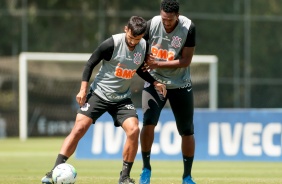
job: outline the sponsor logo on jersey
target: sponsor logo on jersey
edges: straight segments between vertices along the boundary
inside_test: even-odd
[[[128,109],[135,109],[133,104],[129,104],[124,106],[127,108]]]
[[[107,95],[109,99],[115,100],[119,100],[123,99],[127,97],[127,94],[122,95],[118,95],[110,94],[112,95]]]
[[[126,56],[125,59],[126,60],[132,61],[132,59],[130,55],[128,56]]]
[[[156,80],[161,83],[166,84],[172,84],[172,81],[168,80],[163,80],[161,79],[157,76],[153,74],[151,74],[155,79]]]
[[[126,68],[122,68],[121,64],[119,63],[116,68],[115,71],[115,76],[119,78],[130,79],[133,77],[136,72],[136,70],[134,70]]]
[[[167,51],[169,50],[159,48],[155,46],[152,46],[151,49],[151,53],[157,58],[164,60],[170,61],[174,60],[175,52],[173,51]]]
[[[178,88],[180,89],[187,88],[192,86],[191,82],[188,83],[181,87]]]
[[[154,34],[153,39],[160,38],[162,36],[155,36]]]
[[[151,38],[155,39],[160,38],[163,40],[170,41],[170,38],[169,40],[168,36],[163,37],[159,36],[155,36],[155,35]]]

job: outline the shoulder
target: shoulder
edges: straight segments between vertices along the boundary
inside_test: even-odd
[[[189,29],[189,31],[194,32],[196,31],[196,27],[194,23],[192,21]]]
[[[142,37],[139,43],[144,44],[146,44],[146,40],[143,38]]]
[[[114,43],[115,46],[119,45],[123,40],[124,36],[125,38],[125,33],[121,33],[113,35],[112,36]]]
[[[149,31],[152,31],[158,29],[162,27],[162,21],[161,16],[155,16],[150,20],[150,24]]]
[[[147,43],[145,39],[143,38],[142,38],[139,43],[139,44],[144,50],[147,46],[147,44],[145,43]]]
[[[159,15],[157,15],[153,17],[152,20],[161,20],[161,16]]]
[[[192,24],[192,21],[188,18],[184,16],[180,15],[179,18],[179,22],[182,26],[187,28],[188,30],[189,28]]]
[[[120,34],[116,34],[112,35],[112,38],[115,40],[122,40],[123,36],[124,38],[125,33],[118,33]]]
[[[113,37],[110,37],[108,38],[101,43],[101,45],[113,46],[114,44],[114,42]]]
[[[151,20],[151,25],[154,24],[160,23],[161,21],[161,17],[159,14],[158,16],[154,16]]]
[[[99,45],[98,49],[103,52],[103,51],[107,51],[113,49],[114,45],[114,42],[113,37],[109,37],[109,38],[105,40]]]

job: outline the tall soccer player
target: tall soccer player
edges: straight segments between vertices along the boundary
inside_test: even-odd
[[[130,85],[133,77],[136,72],[145,80],[155,87],[161,95],[166,96],[166,86],[158,82],[148,73],[144,73],[141,68],[144,64],[144,59],[146,55],[146,42],[143,38],[147,25],[145,20],[141,17],[136,16],[132,16],[128,22],[124,29],[125,33],[116,34],[106,40],[95,50],[86,64],[82,76],[81,88],[75,99],[80,106],[78,111],[73,129],[65,139],[58,155],[53,169],[42,178],[42,184],[52,184],[52,170],[58,165],[66,162],[69,157],[73,154],[79,141],[84,135],[90,126],[103,114],[107,112],[111,115],[115,126],[122,127],[126,135],[126,139],[123,151],[123,165],[119,177],[118,184],[131,184],[136,183],[130,177],[130,172],[137,153],[139,133],[138,120],[138,116],[131,99]],[[88,90],[88,85],[93,69],[99,62],[102,62],[101,68],[90,86],[90,90]]]
[[[177,128],[182,140],[181,149],[182,147],[183,163],[184,167],[182,179],[182,184],[194,184],[191,173],[194,156],[195,145],[194,134],[193,113],[194,115],[193,95],[192,84],[190,76],[190,65],[194,53],[195,45],[195,26],[191,20],[186,17],[179,14],[179,3],[175,0],[162,0],[160,8],[160,15],[154,17],[146,23],[148,23],[147,30],[144,37],[149,43],[150,55],[146,61],[145,66],[145,70],[150,71],[150,73],[156,80],[165,84],[167,89],[167,93],[166,97],[158,94],[153,85],[145,83],[142,95],[142,107],[144,115],[143,120],[143,125],[140,136],[143,164],[143,168],[140,177],[140,184],[149,184],[152,171],[153,171],[150,162],[151,150],[154,138],[154,129],[158,122],[160,114],[167,100],[169,100],[171,108],[175,118]]]

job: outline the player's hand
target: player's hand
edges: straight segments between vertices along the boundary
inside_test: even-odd
[[[143,69],[142,67],[143,71],[149,71],[158,67],[158,61],[155,60],[155,56],[153,54],[149,54],[148,56],[147,54],[145,61]]]
[[[84,90],[80,90],[76,97],[76,100],[80,107],[81,107],[85,104],[86,98],[86,92]]]
[[[155,80],[154,85],[156,90],[165,97],[167,93],[166,86],[163,84],[156,81]]]

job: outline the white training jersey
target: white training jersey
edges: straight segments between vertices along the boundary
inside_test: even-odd
[[[181,58],[182,50],[186,41],[189,28],[191,25],[191,20],[183,16],[179,16],[179,20],[178,24],[175,28],[170,34],[166,32],[162,22],[161,16],[154,16],[151,21],[149,33],[149,41],[150,48],[149,52],[156,56],[156,60],[163,62],[169,62],[172,60],[176,60]],[[186,67],[184,68],[158,68],[150,71],[150,74],[158,81],[162,83],[166,84],[167,89],[172,89],[182,87],[187,85],[190,81],[190,67]]]
[[[132,81],[132,79],[137,70],[144,60],[146,52],[146,41],[143,39],[140,40],[139,44],[136,45],[134,50],[130,51],[125,41],[125,33],[120,33],[122,34],[117,34],[112,36],[114,41],[114,50],[110,61],[102,60],[102,64],[97,75],[96,75],[95,79],[91,85],[91,87],[98,96],[107,101],[117,102],[122,100],[126,98],[130,98],[131,96],[130,86]]]

